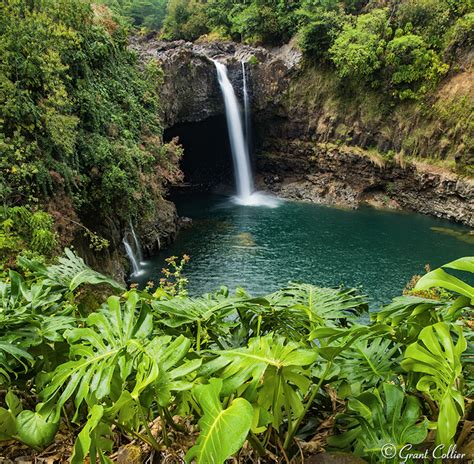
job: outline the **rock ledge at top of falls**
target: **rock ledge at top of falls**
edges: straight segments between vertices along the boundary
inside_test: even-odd
[[[298,68],[302,58],[301,52],[290,44],[270,49],[245,45],[232,42],[212,42],[194,43],[181,40],[168,42],[151,39],[140,39],[132,38],[130,47],[138,52],[141,61],[145,62],[151,59],[157,59],[164,71],[164,81],[160,89],[161,95],[162,116],[165,128],[184,123],[202,121],[213,116],[224,114],[224,107],[213,60],[218,60],[227,66],[229,77],[239,98],[242,93],[242,62],[246,63],[246,71],[249,77],[249,84],[254,110],[263,110],[271,107],[273,114],[278,113],[281,97],[285,95],[289,85],[291,74]]]

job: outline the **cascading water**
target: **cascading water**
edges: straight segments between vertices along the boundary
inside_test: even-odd
[[[232,154],[233,156],[237,185],[237,193],[239,198],[244,201],[249,198],[253,190],[252,180],[252,176],[250,168],[249,157],[243,133],[240,113],[236,96],[232,85],[227,75],[227,70],[224,64],[214,61],[216,68],[219,82],[224,100],[225,109]]]
[[[140,274],[140,270],[137,259],[134,254],[132,248],[126,239],[127,238],[123,238],[123,242],[126,252],[128,258],[132,266],[132,276],[135,276]]]
[[[248,147],[244,137],[241,116],[236,96],[232,85],[227,75],[227,70],[225,65],[217,61],[213,60],[217,71],[218,80],[223,96],[227,123],[236,179],[237,189],[237,196],[234,200],[239,204],[253,206],[263,206],[276,207],[278,204],[278,200],[268,195],[258,192],[254,192],[252,175],[249,158]]]
[[[135,244],[136,254],[139,262],[142,266],[144,264],[143,255],[140,242],[139,241],[134,229],[133,224],[130,220],[130,227],[132,235]]]
[[[247,144],[248,152],[251,153],[251,125],[250,110],[249,95],[247,85],[246,67],[244,61],[241,62],[242,67],[243,85],[243,92],[244,112],[245,132],[245,136]]]

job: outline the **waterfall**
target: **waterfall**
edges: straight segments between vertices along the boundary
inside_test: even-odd
[[[249,95],[247,87],[246,67],[244,61],[241,62],[242,67],[243,85],[243,92],[244,112],[245,132],[245,136],[247,143],[247,147],[249,154],[251,151],[251,121],[250,112]]]
[[[270,195],[258,192],[254,192],[253,183],[253,179],[250,164],[248,146],[244,137],[243,126],[238,102],[232,85],[227,74],[227,69],[225,65],[217,61],[213,60],[217,71],[218,80],[223,96],[227,123],[237,187],[237,196],[235,200],[238,204],[250,206],[263,206],[274,207],[278,206],[278,200]]]
[[[142,251],[140,243],[134,229],[133,224],[130,220],[130,227],[132,235],[135,245],[136,253],[139,263],[142,264],[144,263]]]
[[[130,245],[127,240],[123,237],[123,243],[125,247],[126,253],[132,266],[133,271],[132,275],[137,275],[140,273],[140,269],[136,258]]]
[[[233,87],[227,76],[227,70],[224,64],[214,61],[217,71],[218,79],[221,89],[223,95],[227,122],[229,135],[235,170],[237,187],[237,194],[239,198],[244,201],[249,198],[253,190],[253,181],[250,167],[249,156],[243,133],[242,124],[238,103]]]

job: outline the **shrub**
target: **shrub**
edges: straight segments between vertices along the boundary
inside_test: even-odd
[[[192,0],[171,0],[168,4],[167,15],[163,25],[163,37],[169,40],[181,39],[188,40],[195,40],[200,36],[209,32],[208,19],[205,9],[205,5]]]
[[[386,57],[387,70],[390,76],[389,84],[393,90],[394,94],[401,100],[420,97],[438,81],[439,77],[447,72],[448,66],[442,63],[434,50],[428,48],[422,37],[412,34],[406,34],[395,38],[388,43]]]
[[[150,29],[158,30],[162,27],[166,14],[167,0],[141,0],[132,2],[125,8],[123,13],[131,17],[137,26],[143,26]]]
[[[15,264],[16,256],[25,253],[29,255],[43,258],[51,256],[57,244],[57,236],[53,229],[53,218],[46,212],[39,210],[32,211],[31,209],[24,207],[7,207],[5,206],[0,209],[0,268],[13,267]]]
[[[328,59],[328,50],[333,44],[337,36],[342,29],[344,19],[340,12],[332,11],[327,11],[320,9],[308,16],[306,24],[299,29],[299,44],[303,52],[309,57],[315,60],[324,60]]]
[[[244,7],[240,6],[233,9],[231,17],[231,31],[239,35],[242,41],[250,43],[259,43],[276,44],[286,42],[290,38],[294,31],[295,25],[295,19],[291,13],[291,9],[287,8],[282,4],[278,3],[276,5],[269,1],[264,1],[260,2],[253,2]]]
[[[465,49],[468,50],[474,45],[474,11],[473,13],[469,13],[457,19],[457,20],[447,32],[445,36],[444,56],[454,58],[459,50]]]
[[[443,35],[449,26],[451,13],[448,2],[444,0],[406,0],[400,3],[396,13],[396,20],[400,28],[404,28],[408,25],[409,32],[422,36],[426,43],[431,46],[440,47]]]
[[[382,9],[375,10],[368,14],[362,15],[357,19],[355,26],[350,25],[346,26],[342,32],[337,38],[329,51],[332,60],[340,77],[357,79],[360,78],[370,78],[382,65],[381,57],[383,53],[385,44],[384,36],[388,28],[387,15],[387,11]]]

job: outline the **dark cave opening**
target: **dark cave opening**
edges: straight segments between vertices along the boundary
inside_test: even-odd
[[[234,187],[232,158],[227,129],[226,119],[224,115],[218,115],[199,122],[183,123],[164,130],[164,141],[168,142],[175,137],[179,137],[179,143],[184,147],[184,154],[180,166],[184,174],[184,185],[195,190],[207,191],[212,190],[226,190]]]

